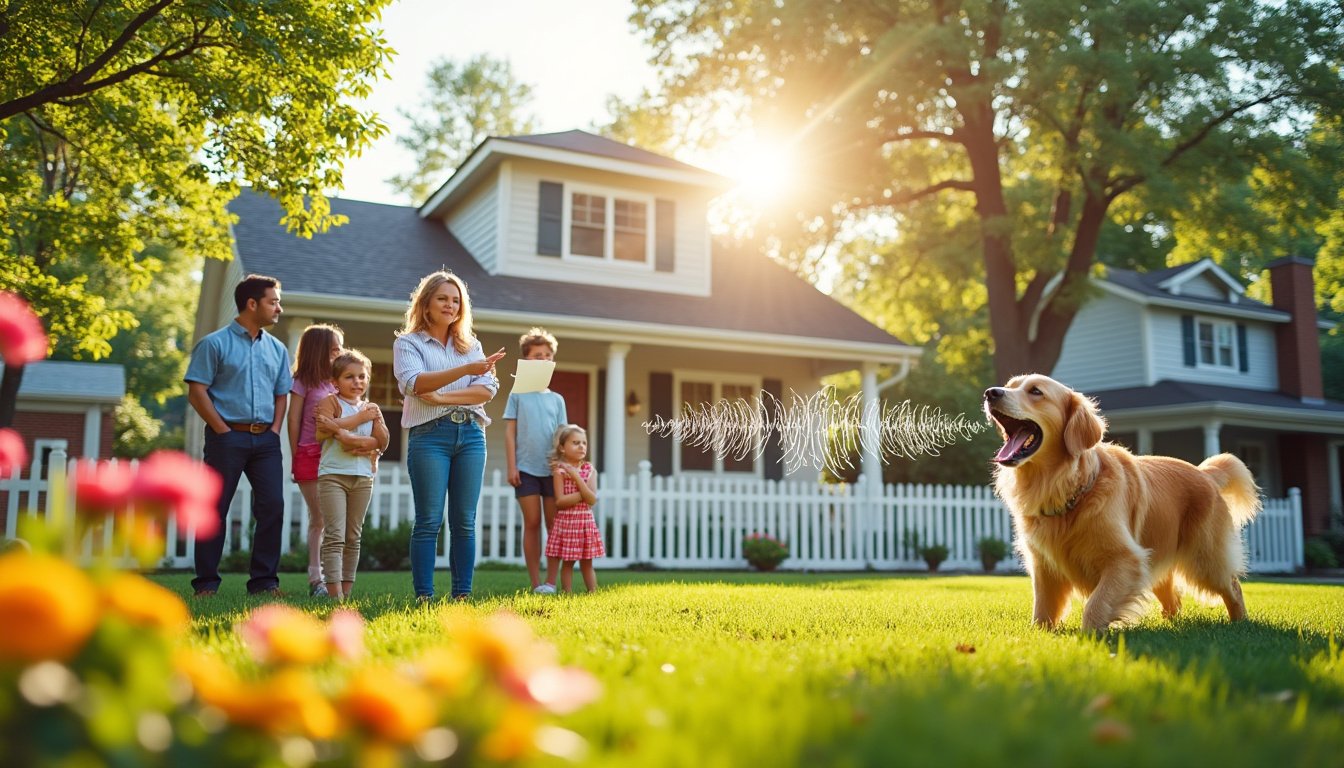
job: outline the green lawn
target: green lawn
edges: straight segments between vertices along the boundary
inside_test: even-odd
[[[1140,626],[1098,638],[1079,636],[1075,604],[1068,630],[1054,634],[1029,627],[1031,588],[1025,577],[846,574],[830,575],[599,571],[600,591],[594,595],[547,597],[527,594],[521,571],[478,571],[474,611],[512,610],[559,647],[563,662],[583,666],[598,675],[606,687],[604,699],[563,721],[589,741],[587,765],[610,766],[934,766],[1024,765],[1029,766],[1344,766],[1344,587],[1253,580],[1244,588],[1252,621],[1229,626],[1224,609],[1187,599],[1184,614],[1172,625],[1153,610]],[[370,622],[369,649],[376,655],[401,656],[430,641],[442,628],[410,603],[409,573],[370,573],[361,575],[356,606]],[[242,595],[243,575],[228,575],[220,596],[194,603],[198,643],[238,643],[226,629],[255,601]],[[295,596],[288,601],[324,615],[331,603]],[[158,580],[186,594],[188,577],[171,574]],[[285,574],[283,588],[302,593],[303,576]]]

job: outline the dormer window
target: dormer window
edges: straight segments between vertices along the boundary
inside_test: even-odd
[[[648,266],[653,265],[655,244],[650,220],[654,199],[640,194],[569,185],[565,208],[563,232],[568,240],[561,246],[565,256],[603,259],[610,261]]]
[[[1199,367],[1221,368],[1237,370],[1237,358],[1236,328],[1233,323],[1202,318],[1197,321],[1197,346]]]

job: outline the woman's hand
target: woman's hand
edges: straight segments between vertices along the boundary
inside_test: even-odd
[[[487,357],[483,360],[466,363],[462,367],[468,375],[478,376],[488,373],[494,375],[495,364],[507,354],[505,348],[501,348],[495,353]]]

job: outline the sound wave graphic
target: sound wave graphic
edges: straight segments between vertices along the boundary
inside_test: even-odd
[[[685,407],[681,415],[671,419],[658,418],[642,423],[648,434],[674,438],[682,443],[713,452],[718,457],[740,460],[750,455],[760,460],[773,433],[778,435],[782,449],[781,460],[790,472],[805,466],[828,470],[837,476],[855,467],[849,456],[859,452],[874,452],[885,464],[891,456],[913,459],[922,456],[937,456],[941,448],[971,437],[989,427],[984,421],[968,419],[964,414],[949,416],[934,406],[912,404],[909,400],[891,406],[875,402],[865,406],[861,392],[839,401],[829,386],[806,398],[791,390],[789,407],[764,390],[751,401],[740,399]]]

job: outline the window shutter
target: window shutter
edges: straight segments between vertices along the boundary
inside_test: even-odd
[[[771,430],[771,434],[767,438],[762,457],[763,465],[763,477],[768,480],[782,480],[783,476],[782,460],[783,456],[782,436],[777,428]],[[782,381],[778,379],[765,379],[762,383],[763,391],[772,396],[775,403],[782,403]]]
[[[1249,366],[1247,356],[1247,335],[1246,326],[1242,323],[1237,323],[1236,330],[1239,370],[1244,373],[1249,371]]]
[[[656,203],[655,260],[655,269],[659,272],[675,272],[675,205],[674,201],[658,199]]]
[[[539,187],[537,254],[547,256],[560,256],[562,244],[563,210],[563,185],[557,182],[541,181]]]
[[[651,372],[649,376],[650,417],[661,417],[666,420],[673,418],[672,374],[664,372]],[[672,472],[673,446],[673,438],[669,435],[650,434],[649,457],[653,475],[670,476]]]
[[[1190,315],[1182,315],[1181,319],[1184,356],[1184,365],[1187,367],[1195,367],[1196,363],[1195,328],[1194,316]]]

